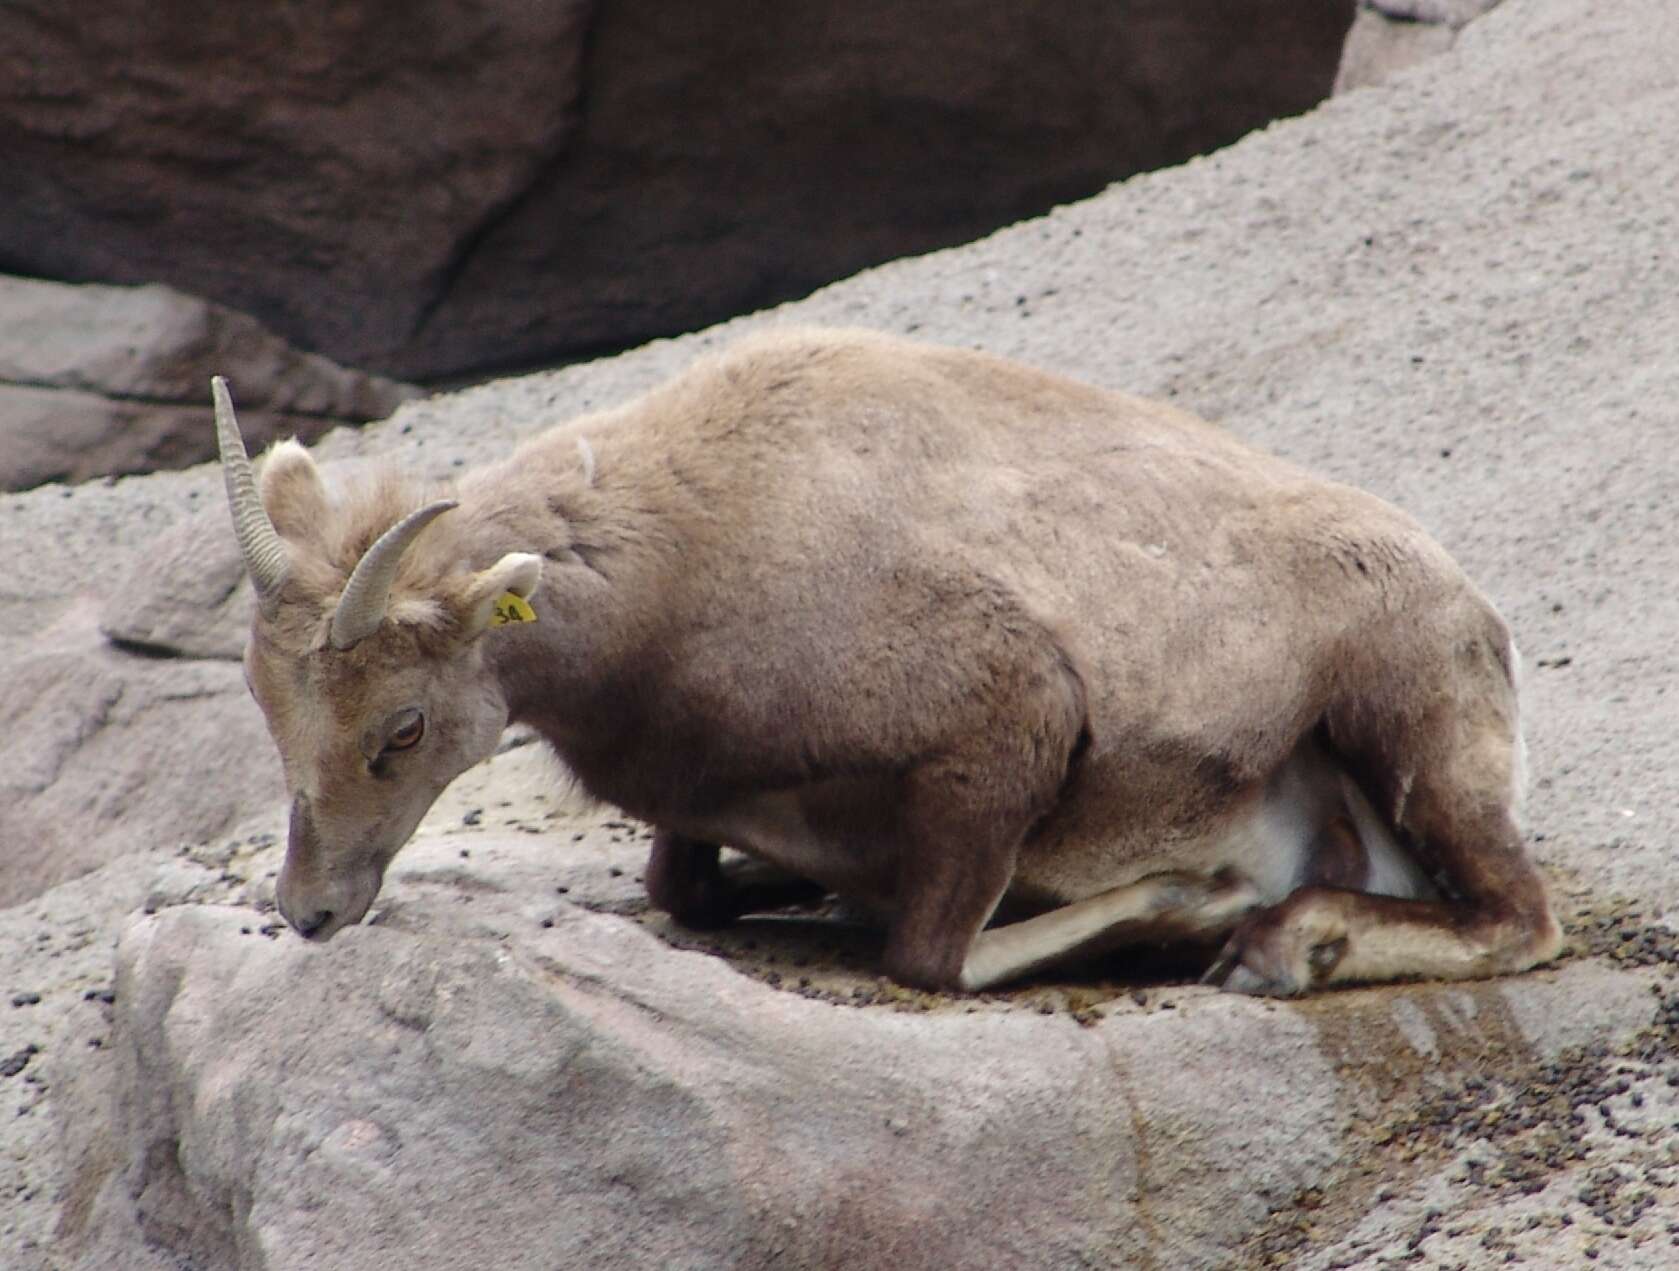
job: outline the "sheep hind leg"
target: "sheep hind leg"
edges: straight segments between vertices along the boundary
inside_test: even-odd
[[[1314,886],[1302,887],[1278,905],[1255,913],[1240,925],[1203,981],[1231,991],[1267,996],[1292,996],[1336,984],[1375,983],[1406,979],[1460,980],[1512,974],[1551,960],[1561,949],[1561,934],[1536,876],[1511,868],[1516,895],[1470,897],[1461,901],[1425,902]],[[1499,854],[1516,855],[1508,846]]]
[[[1291,996],[1328,985],[1414,979],[1458,980],[1514,973],[1550,960],[1561,950],[1562,938],[1540,874],[1526,853],[1514,815],[1515,794],[1510,770],[1517,750],[1508,728],[1462,728],[1436,766],[1419,772],[1405,815],[1406,828],[1446,884],[1447,900],[1377,896],[1324,885],[1302,886],[1278,904],[1250,915],[1232,935],[1206,980],[1229,990],[1269,996]]]

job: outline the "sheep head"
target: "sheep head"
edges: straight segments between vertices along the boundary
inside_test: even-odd
[[[246,454],[224,380],[212,382],[219,446],[233,523],[259,602],[244,656],[245,677],[279,751],[291,800],[288,849],[276,891],[282,914],[301,935],[323,939],[363,918],[378,893],[386,868],[449,780],[492,753],[509,714],[481,637],[505,620],[510,596],[522,602],[535,592],[542,574],[541,557],[514,551],[482,569],[469,569],[464,545],[436,521],[458,505],[448,498],[422,502],[410,484],[389,478],[343,502],[334,502],[310,454],[293,440],[271,448],[258,479]]]

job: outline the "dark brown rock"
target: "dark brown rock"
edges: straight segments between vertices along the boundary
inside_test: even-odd
[[[0,266],[42,276],[122,282],[161,280],[254,314],[293,341],[343,361],[416,378],[532,363],[670,333],[791,296],[877,261],[965,240],[1141,169],[1181,160],[1322,99],[1334,78],[1353,0],[1277,5],[1258,0],[1151,0],[1126,6],[810,0],[743,10],[732,2],[523,5],[376,0],[240,12],[185,0],[120,0],[64,22],[51,0],[21,0],[0,10],[0,130],[9,156],[0,201]]]
[[[8,158],[0,216],[0,268],[69,280],[163,281],[257,315],[302,345],[349,361],[392,361],[446,290],[457,257],[513,199],[566,138],[589,5],[352,0],[348,4],[233,9],[199,0],[121,0],[67,22],[51,0],[25,0],[0,11],[0,124]]]

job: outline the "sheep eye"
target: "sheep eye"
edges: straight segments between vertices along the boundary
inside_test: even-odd
[[[384,748],[385,752],[399,751],[411,748],[421,740],[425,731],[425,720],[422,714],[415,712],[412,716],[399,725],[387,738]]]

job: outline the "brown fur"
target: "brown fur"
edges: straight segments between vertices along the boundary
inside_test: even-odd
[[[336,852],[358,887],[296,887],[339,925],[364,913],[384,866],[441,785],[485,752],[508,718],[535,725],[593,793],[662,830],[649,882],[660,905],[698,917],[740,911],[719,898],[714,845],[720,838],[885,910],[891,974],[932,987],[971,983],[982,929],[1005,896],[1031,913],[1089,900],[1135,925],[1160,896],[1187,897],[1183,929],[1233,925],[1232,896],[1253,913],[1220,964],[1235,986],[1284,993],[1349,978],[1500,973],[1553,955],[1557,929],[1514,825],[1518,731],[1510,635],[1488,603],[1412,520],[1367,494],[1313,478],[1182,412],[989,357],[861,333],[795,332],[756,337],[624,407],[560,425],[458,483],[459,508],[428,526],[404,558],[384,628],[346,652],[324,638],[338,591],[368,543],[427,496],[393,480],[329,505],[300,448],[267,462],[262,498],[296,558],[277,616],[259,620],[247,662],[308,823],[294,839],[297,878]],[[1340,805],[1303,830],[1322,867],[1294,897],[1265,883],[1264,844],[1225,861],[1267,786],[1287,763],[1332,763],[1355,778],[1381,820],[1450,885],[1450,901],[1364,896],[1365,859]],[[543,557],[536,622],[480,632],[467,599],[511,552]],[[368,772],[361,746],[399,704],[427,711],[425,753],[393,757],[400,800]],[[990,958],[1000,976],[1046,959],[1022,950]],[[1139,886],[1189,872],[1205,886]]]

